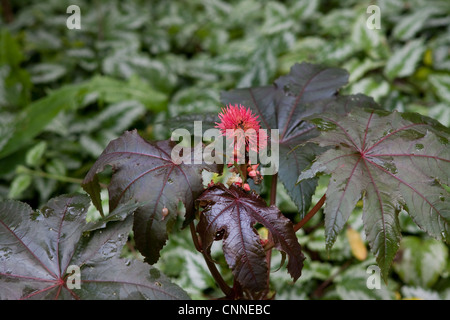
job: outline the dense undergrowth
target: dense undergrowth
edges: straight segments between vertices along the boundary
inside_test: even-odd
[[[135,128],[147,139],[168,139],[179,115],[204,113],[206,120],[221,109],[220,95],[223,90],[270,84],[297,62],[307,61],[347,69],[350,75],[349,84],[339,91],[344,94],[365,93],[387,110],[412,111],[433,117],[448,127],[450,123],[450,8],[448,1],[375,1],[381,11],[381,30],[365,28],[368,3],[357,1],[215,1],[66,1],[53,0],[44,2],[28,1],[11,1],[11,11],[2,6],[0,41],[0,199],[18,199],[38,208],[57,195],[81,190],[80,183],[109,141],[118,137],[126,130]],[[414,224],[406,214],[399,214],[404,238],[387,282],[377,291],[366,288],[367,268],[376,262],[363,239],[360,203],[348,222],[347,232],[340,234],[330,252],[325,249],[323,218],[320,212],[297,234],[306,256],[302,277],[293,285],[287,272],[277,271],[270,275],[277,299],[397,299],[401,298],[450,299],[450,267],[447,246],[430,238]],[[156,266],[193,297],[199,299],[217,297],[219,291],[199,253],[195,251],[187,229],[172,233]],[[277,205],[286,216],[294,217],[298,209],[280,183],[277,193]],[[69,30],[66,26],[68,4],[77,4],[81,9],[81,30]],[[322,177],[312,203],[317,202],[325,191],[328,178]],[[126,257],[141,259],[139,253],[129,249],[122,252]],[[275,254],[271,267],[276,270],[282,257]],[[262,188],[262,195],[268,197],[266,190],[271,183],[268,178]],[[91,210],[89,218],[96,220],[95,211]],[[223,268],[225,278],[232,276]]]

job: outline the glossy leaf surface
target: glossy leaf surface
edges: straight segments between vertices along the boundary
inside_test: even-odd
[[[291,198],[297,206],[302,218],[307,212],[311,203],[311,197],[317,185],[317,180],[313,178],[296,185],[297,178],[303,170],[309,166],[316,156],[324,150],[306,142],[318,134],[314,124],[305,121],[305,117],[315,113],[320,113],[330,109],[340,113],[345,113],[355,107],[376,107],[375,102],[370,98],[362,95],[346,96],[336,96],[337,91],[348,82],[348,74],[344,69],[326,67],[307,63],[293,65],[289,74],[277,79],[273,85],[260,87],[237,89],[222,93],[222,103],[227,104],[242,104],[252,109],[259,118],[261,126],[266,129],[279,129],[279,135],[279,164],[278,176],[286,188]]]
[[[450,184],[450,165],[449,130],[434,120],[412,113],[395,113],[368,111],[356,109],[347,115],[325,114],[313,116],[309,120],[317,125],[322,135],[312,140],[322,146],[333,147],[317,158],[313,165],[299,177],[299,181],[322,172],[332,175],[326,194],[325,220],[326,242],[328,249],[332,246],[338,234],[342,229],[356,204],[362,198],[364,203],[363,218],[366,236],[385,277],[399,246],[401,235],[398,218],[398,211],[405,209],[417,225],[437,239],[446,241],[450,241],[450,193],[444,188]]]
[[[294,280],[300,278],[304,257],[301,251],[301,247],[296,238],[291,221],[284,216],[276,206],[267,206],[264,200],[254,192],[248,193],[232,184],[229,189],[221,184],[216,184],[205,191],[197,200],[198,205],[205,208],[202,212],[197,228],[204,252],[209,252],[213,241],[223,239],[223,249],[226,260],[238,282],[245,288],[257,292],[266,288],[267,282],[267,271],[266,254],[259,235],[254,227],[258,222],[270,231],[276,248],[286,253],[289,259],[287,267],[288,271]]]
[[[127,240],[132,224],[132,213],[137,206],[120,206],[112,213],[108,223],[87,224],[85,220],[90,201],[86,195],[75,194],[60,196],[52,199],[40,210],[34,211],[25,203],[10,200],[0,203],[0,299],[139,299],[187,299],[188,297],[184,291],[173,284],[156,269],[144,263],[120,258],[121,249]],[[75,278],[76,273],[80,276],[78,286]]]
[[[167,230],[176,219],[179,201],[183,202],[186,208],[186,220],[192,219],[194,200],[203,190],[201,170],[207,170],[218,171],[218,165],[176,163],[172,161],[171,154],[175,142],[167,141],[149,142],[140,137],[136,130],[124,134],[110,143],[91,168],[84,180],[83,187],[91,196],[96,207],[101,211],[100,198],[100,190],[97,174],[104,170],[106,166],[111,166],[113,170],[112,178],[108,187],[110,203],[110,210],[114,210],[119,204],[130,201],[144,203],[135,213],[134,227],[135,237],[137,247],[149,263],[155,263],[159,257],[159,252],[167,240]],[[162,214],[167,211],[167,215]]]

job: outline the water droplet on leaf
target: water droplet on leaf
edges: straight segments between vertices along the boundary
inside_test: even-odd
[[[105,257],[103,258],[110,258],[114,256],[118,250],[116,242],[112,240],[108,240],[100,249],[101,254]]]
[[[79,216],[81,212],[80,212],[79,208],[78,208],[74,206],[68,206],[66,210],[66,211],[65,215],[64,220],[69,221],[73,221]]]
[[[326,121],[322,119],[314,119],[313,122],[317,127],[320,131],[327,131],[336,129],[336,125],[335,124],[328,121]]]

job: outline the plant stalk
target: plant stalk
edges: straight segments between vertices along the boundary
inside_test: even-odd
[[[296,232],[302,228],[319,210],[324,204],[326,199],[326,195],[324,194],[321,198],[316,204],[307,214],[303,219],[296,224],[294,226],[294,232]],[[273,241],[269,241],[265,246],[264,248],[266,251],[271,250],[274,246],[274,245]]]
[[[28,174],[32,176],[55,180],[62,182],[77,184],[81,185],[83,181],[82,179],[81,179],[54,174],[53,174],[39,170],[33,170],[21,165],[17,167],[17,173],[21,173]],[[99,183],[100,187],[106,189],[108,186],[102,183]]]
[[[271,186],[270,197],[270,205],[276,205],[276,197],[277,185],[278,175],[276,172],[276,174],[272,176]]]
[[[11,5],[9,0],[1,0],[1,6],[3,9],[3,16],[6,23],[10,23],[13,22],[14,18],[14,15],[12,10]]]
[[[19,166],[18,168],[18,172],[28,174],[34,176],[65,182],[77,184],[81,184],[83,180],[75,178],[53,174],[38,170],[33,170],[23,166]]]
[[[277,192],[276,194],[277,188],[278,175],[276,172],[276,174],[272,176],[271,186],[270,197],[270,205],[276,205],[276,198]],[[272,248],[267,249],[266,252],[266,259],[268,271],[267,272],[267,292],[265,293],[265,297],[267,295],[270,285],[270,278],[271,262],[272,250],[273,246],[272,244]],[[272,243],[273,245],[273,239],[271,234],[269,230],[268,235],[268,243]]]
[[[208,257],[207,257],[200,244],[198,240],[199,240],[196,232],[194,222],[190,222],[190,229],[195,248],[202,254],[210,272],[213,277],[220,288],[226,296],[226,297],[230,298],[234,296],[234,290],[230,287],[228,285],[223,278],[217,268],[214,262]]]
[[[326,199],[326,195],[324,194],[321,198],[316,204],[307,214],[303,219],[296,224],[294,226],[294,232],[296,232],[304,226],[319,210],[324,204]]]

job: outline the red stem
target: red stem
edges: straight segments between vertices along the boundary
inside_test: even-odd
[[[324,194],[321,198],[316,204],[301,221],[294,225],[294,231],[296,232],[304,226],[319,210],[324,204],[326,199],[326,195]]]
[[[272,176],[271,186],[270,197],[270,205],[276,205],[276,196],[278,175],[276,172],[276,174]],[[267,279],[267,288],[269,288],[270,278],[271,258],[272,254],[271,249],[267,249],[269,250],[266,250],[266,258],[268,270]],[[268,239],[269,243],[273,243],[272,235],[271,234],[269,230],[268,235]]]
[[[277,181],[278,175],[276,174],[272,176],[271,188],[270,195],[270,205],[276,205],[276,197],[277,185]]]
[[[294,232],[296,232],[304,226],[319,210],[324,204],[326,199],[326,195],[324,194],[321,198],[316,204],[307,214],[303,219],[296,224],[294,226]],[[274,247],[274,243],[270,240],[264,247],[266,251],[270,250]]]
[[[1,5],[3,9],[3,15],[6,23],[10,23],[13,22],[14,18],[14,15],[12,10],[11,5],[9,0],[1,0]]]

